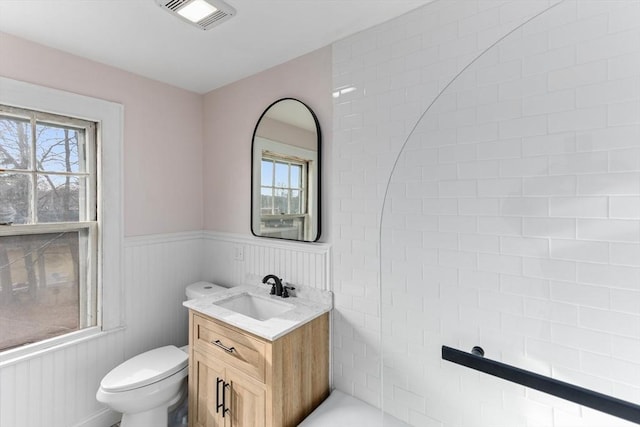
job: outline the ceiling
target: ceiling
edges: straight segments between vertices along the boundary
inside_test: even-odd
[[[0,0],[0,32],[4,32],[195,92],[204,93],[264,70],[330,44],[335,41],[412,10],[433,0],[225,0],[238,11],[231,19],[207,31],[203,31],[186,23],[166,12],[152,0]]]

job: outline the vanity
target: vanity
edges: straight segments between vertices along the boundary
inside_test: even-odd
[[[266,287],[240,286],[208,297],[184,302],[189,309],[189,334],[190,354],[189,377],[189,427],[233,426],[238,427],[292,427],[297,425],[329,395],[329,322],[330,300],[320,301],[294,297],[284,299],[269,295]]]
[[[299,295],[286,298],[288,290],[275,275],[268,275],[262,280],[275,279],[271,296],[266,286],[239,286],[202,298],[183,302],[189,310],[189,427],[295,427],[329,396],[329,313],[332,307],[332,296],[330,292],[300,286],[296,291]],[[311,108],[294,98],[283,98],[269,105],[259,118],[254,131],[252,142],[251,231],[257,237],[313,242],[320,238],[321,134],[318,120]]]

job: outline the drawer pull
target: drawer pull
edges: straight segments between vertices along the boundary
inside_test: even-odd
[[[222,344],[220,340],[216,340],[211,343],[213,344],[229,353],[233,353],[235,350],[235,348],[233,347],[228,347],[223,344]]]

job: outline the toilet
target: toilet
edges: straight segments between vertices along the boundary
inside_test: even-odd
[[[145,427],[154,426],[163,427],[168,425],[168,409],[181,400],[186,390],[186,379],[188,375],[188,345],[180,348],[172,345],[168,345],[142,353],[122,363],[110,371],[102,380],[96,395],[98,401],[123,414],[120,427]],[[221,286],[206,282],[197,282],[186,287],[186,299],[193,299],[203,297],[227,289]]]

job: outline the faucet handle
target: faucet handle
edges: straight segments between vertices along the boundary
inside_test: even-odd
[[[288,290],[295,290],[295,287],[284,285],[286,286],[283,286],[282,298],[287,298],[290,296],[288,292]]]

